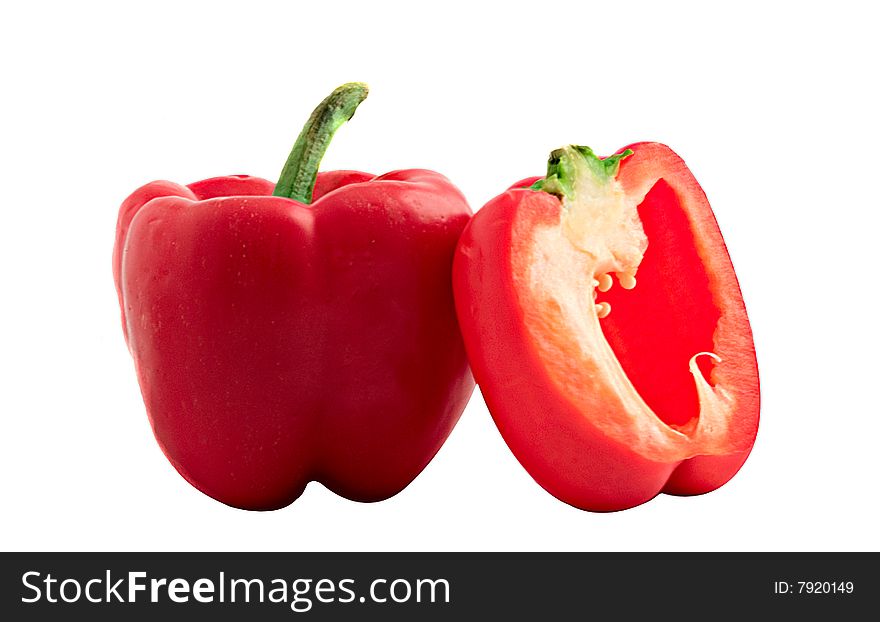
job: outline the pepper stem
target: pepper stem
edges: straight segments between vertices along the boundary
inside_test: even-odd
[[[368,86],[362,83],[347,83],[337,88],[315,108],[299,135],[284,166],[272,195],[290,198],[305,204],[311,203],[319,166],[333,136],[342,124],[351,119],[358,106],[368,96]]]
[[[531,186],[532,190],[544,191],[562,198],[574,200],[577,184],[584,181],[588,177],[594,184],[603,185],[614,179],[618,172],[621,160],[634,153],[629,148],[621,153],[604,158],[599,158],[588,146],[570,145],[555,150],[551,153],[548,163],[547,177],[537,181]]]

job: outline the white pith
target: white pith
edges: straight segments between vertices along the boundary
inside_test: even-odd
[[[699,369],[697,359],[701,356],[710,356],[720,363],[720,358],[712,352],[695,352],[689,362],[699,401],[699,416],[683,426],[669,426],[656,415],[631,383],[602,331],[600,319],[614,312],[606,303],[595,304],[596,291],[606,291],[612,286],[611,273],[616,274],[620,286],[630,289],[636,286],[635,277],[648,243],[637,209],[644,196],[628,196],[615,179],[599,184],[586,175],[574,190],[575,201],[563,200],[563,212],[558,224],[534,228],[527,280],[531,296],[543,306],[558,307],[566,343],[576,345],[580,360],[570,362],[590,371],[588,387],[565,386],[567,392],[582,392],[588,402],[591,394],[602,395],[595,402],[603,411],[586,413],[591,422],[606,433],[625,441],[648,458],[655,452],[667,459],[671,449],[682,459],[723,449],[727,436],[734,401],[721,386],[712,386]],[[547,326],[541,324],[540,314],[526,313],[526,323],[536,342],[546,341]]]

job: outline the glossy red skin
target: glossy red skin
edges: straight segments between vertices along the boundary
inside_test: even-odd
[[[702,494],[722,486],[741,468],[754,442],[759,412],[758,381],[753,342],[747,320],[729,340],[737,341],[738,410],[747,446],[728,453],[667,460],[648,459],[623,442],[610,437],[593,423],[602,412],[584,412],[554,384],[525,327],[525,313],[515,284],[517,263],[526,260],[517,253],[518,237],[539,224],[558,222],[561,204],[555,196],[525,189],[538,178],[522,180],[478,210],[461,237],[454,262],[453,279],[459,321],[473,372],[496,426],[518,460],[541,486],[565,503],[590,511],[614,511],[637,506],[663,492],[680,495]],[[620,177],[631,181],[644,174],[639,167],[656,155],[669,159],[675,169],[684,169],[689,184],[674,191],[699,193],[702,229],[694,232],[714,247],[713,261],[728,270],[735,290],[722,293],[745,319],[745,310],[727,252],[704,194],[679,158],[666,147],[652,142],[629,145],[636,154],[622,161]]]
[[[214,178],[185,186],[157,181],[136,190],[120,208],[113,264],[125,332],[153,431],[165,455],[190,484],[223,503],[245,509],[276,509],[293,502],[313,479],[351,500],[372,501],[388,498],[406,487],[434,456],[456,423],[474,387],[457,324],[451,286],[452,257],[458,237],[472,214],[462,194],[439,173],[408,169],[377,177],[350,170],[319,174],[311,206],[271,195],[274,185],[264,179],[242,176]]]

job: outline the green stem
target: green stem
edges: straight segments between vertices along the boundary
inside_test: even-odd
[[[333,136],[342,124],[351,118],[360,103],[367,97],[368,89],[364,83],[347,83],[337,88],[316,107],[300,133],[285,164],[273,194],[277,196],[286,197],[307,204],[311,202],[319,166]]]
[[[589,147],[576,145],[569,145],[552,151],[548,163],[547,176],[537,181],[531,186],[532,190],[544,191],[562,198],[575,199],[575,188],[578,182],[587,179],[594,185],[603,185],[614,179],[618,172],[621,160],[633,154],[633,150],[627,149],[621,153],[603,158],[599,158]]]

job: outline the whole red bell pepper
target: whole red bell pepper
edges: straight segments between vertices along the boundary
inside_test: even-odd
[[[368,94],[364,84],[347,84],[333,92],[313,113],[296,143],[277,185],[249,176],[218,177],[184,186],[160,180],[136,190],[120,208],[113,266],[126,335],[152,428],[165,456],[194,487],[227,504],[246,509],[275,509],[295,501],[310,480],[317,480],[339,494],[360,501],[381,500],[399,492],[426,466],[454,427],[474,387],[457,324],[451,284],[451,267],[456,242],[472,213],[464,197],[444,176],[427,170],[401,170],[377,176],[355,171],[316,172],[333,134]]]
[[[643,142],[602,160],[585,147],[569,146],[552,153],[546,178],[525,180],[479,209],[458,244],[453,273],[457,310],[472,369],[497,426],[516,457],[539,484],[561,500],[580,508],[599,511],[621,510],[644,502],[661,492],[680,495],[702,494],[726,483],[743,464],[754,442],[759,418],[759,384],[752,336],[737,279],[707,198],[682,160],[664,145]]]

